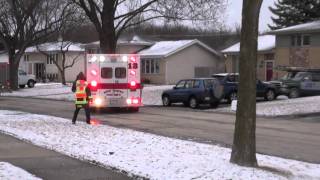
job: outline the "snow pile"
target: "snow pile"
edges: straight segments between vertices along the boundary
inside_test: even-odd
[[[136,175],[152,179],[172,179],[176,180],[181,179],[244,179],[248,180],[253,179],[320,179],[320,165],[262,155],[258,155],[259,164],[262,166],[272,167],[280,170],[286,172],[286,176],[258,169],[242,167],[229,163],[230,149],[217,146],[197,143],[158,136],[126,129],[119,129],[104,125],[92,126],[81,123],[72,126],[70,120],[48,116],[38,115],[9,111],[0,111],[0,130],[15,137],[29,141],[37,145],[51,149],[81,159],[98,163],[103,166],[116,168]]]
[[[23,179],[28,180],[39,180],[41,179],[34,176],[35,175],[30,174],[24,170],[14,166],[6,162],[0,162],[0,179],[3,180],[19,180]]]
[[[163,92],[163,91],[168,90],[173,88],[173,85],[169,85],[165,86],[156,86],[144,87],[142,95],[143,103],[145,105],[162,105],[162,101],[161,96]]]

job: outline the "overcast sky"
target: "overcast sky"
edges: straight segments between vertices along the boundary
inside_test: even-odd
[[[242,5],[243,1],[241,0],[228,0],[228,6],[226,11],[227,19],[228,19],[227,24],[230,27],[234,27],[236,23],[237,24],[241,25],[241,19]],[[272,13],[270,12],[268,8],[269,6],[273,6],[273,3],[276,1],[274,0],[264,0],[263,3],[261,10],[260,19],[260,32],[262,32],[268,30],[269,30],[267,24],[272,23],[271,17]]]

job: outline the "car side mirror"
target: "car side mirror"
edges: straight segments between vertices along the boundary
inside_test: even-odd
[[[174,90],[178,89],[175,85],[173,88]]]

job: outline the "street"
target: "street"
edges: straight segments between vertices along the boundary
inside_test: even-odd
[[[142,107],[139,113],[130,113],[119,111],[105,111],[92,114],[92,119],[95,119],[105,124],[121,128],[128,128],[144,132],[156,134],[164,136],[212,144],[219,144],[229,146],[232,144],[235,116],[231,114],[226,114],[207,112],[200,110],[192,110],[188,108],[180,107]],[[281,118],[257,118],[257,128],[256,132],[257,140],[257,150],[259,153],[277,156],[316,163],[320,163],[320,122],[317,116],[312,117]],[[73,102],[71,102],[25,98],[5,97],[1,97],[0,102],[0,109],[23,111],[32,113],[49,115],[66,118],[70,119],[70,126],[74,108]],[[84,114],[82,111],[78,119],[84,120]]]

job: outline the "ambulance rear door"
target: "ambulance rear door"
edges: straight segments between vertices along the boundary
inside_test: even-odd
[[[103,90],[103,96],[105,96],[106,106],[109,107],[126,107],[126,100],[128,96],[127,85],[128,80],[127,77],[127,62],[122,61],[121,55],[106,55],[106,60],[102,62],[100,62],[101,76],[101,85],[100,85]]]

